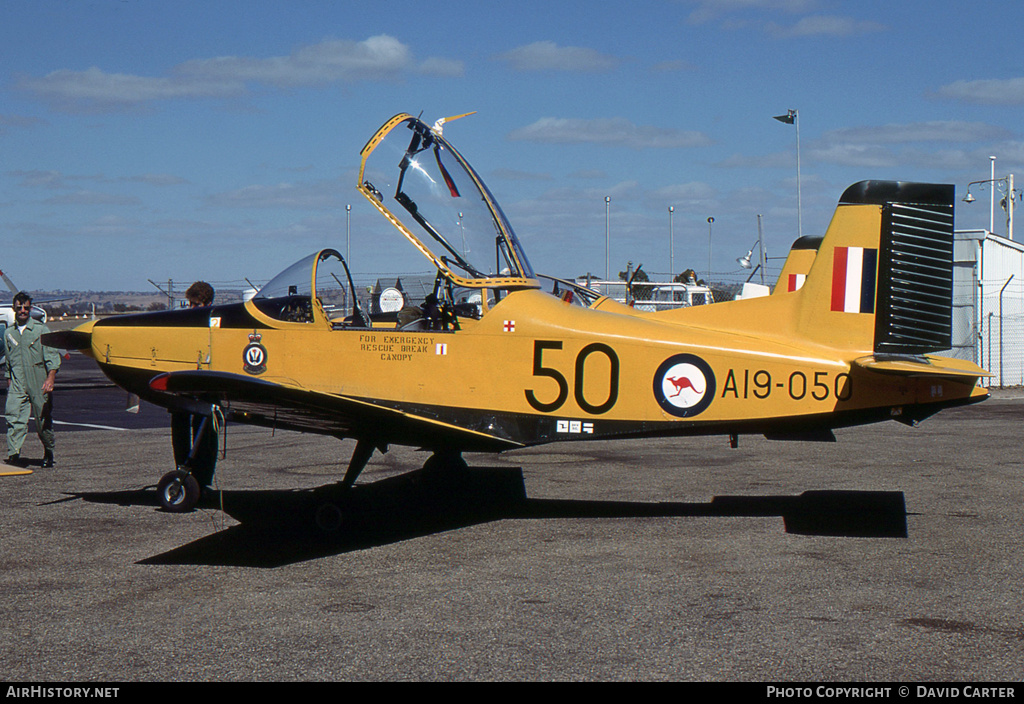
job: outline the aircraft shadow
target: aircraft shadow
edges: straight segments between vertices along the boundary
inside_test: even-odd
[[[214,492],[199,505],[204,509],[220,509],[240,523],[170,551],[139,561],[143,564],[229,565],[270,568],[370,548],[498,520],[519,519],[677,517],[732,517],[781,516],[787,533],[851,537],[907,537],[905,500],[902,492],[838,491],[808,491],[796,496],[719,496],[706,503],[528,499],[520,468],[472,468],[464,473],[440,475],[422,469],[353,488],[346,494],[336,483],[309,490],[258,490]],[[160,507],[154,488],[131,491],[75,494],[68,497],[92,502]]]

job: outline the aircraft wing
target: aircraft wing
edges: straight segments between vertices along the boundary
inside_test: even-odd
[[[229,420],[263,426],[371,440],[377,443],[389,443],[437,448],[455,448],[461,451],[500,451],[524,446],[509,439],[458,426],[419,414],[385,406],[376,402],[343,395],[309,390],[230,373],[198,370],[173,372],[159,375],[150,382],[150,388],[158,393],[219,404]]]
[[[930,357],[879,356],[870,355],[855,360],[855,365],[876,372],[912,377],[946,377],[952,380],[973,381],[980,377],[989,377],[994,376],[971,362],[949,358],[938,358],[942,361],[938,364]]]

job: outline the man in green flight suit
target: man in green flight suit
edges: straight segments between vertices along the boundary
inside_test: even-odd
[[[21,449],[26,437],[30,412],[35,417],[37,433],[44,447],[43,467],[52,467],[54,463],[54,434],[52,428],[52,393],[57,372],[60,366],[60,356],[55,349],[44,346],[39,337],[50,330],[45,325],[31,317],[31,297],[24,292],[18,292],[13,301],[15,324],[4,331],[4,345],[6,349],[6,374],[8,385],[5,413],[7,430],[8,464],[22,466]]]

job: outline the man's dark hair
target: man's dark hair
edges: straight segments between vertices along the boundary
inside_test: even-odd
[[[203,306],[207,306],[212,304],[214,299],[214,290],[212,286],[204,281],[197,281],[190,286],[185,295],[189,302],[194,305]]]
[[[27,292],[23,291],[20,291],[14,295],[13,299],[13,303],[18,304],[22,304],[27,303],[31,304],[32,300],[31,296]]]

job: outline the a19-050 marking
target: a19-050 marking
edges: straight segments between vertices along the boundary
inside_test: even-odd
[[[835,373],[827,371],[804,372],[799,370],[779,376],[775,376],[767,370],[734,369],[730,368],[722,386],[721,398],[747,399],[751,398],[766,399],[774,395],[783,394],[793,400],[813,399],[819,401],[833,400],[848,401],[853,396],[853,387],[851,375],[846,372]]]

